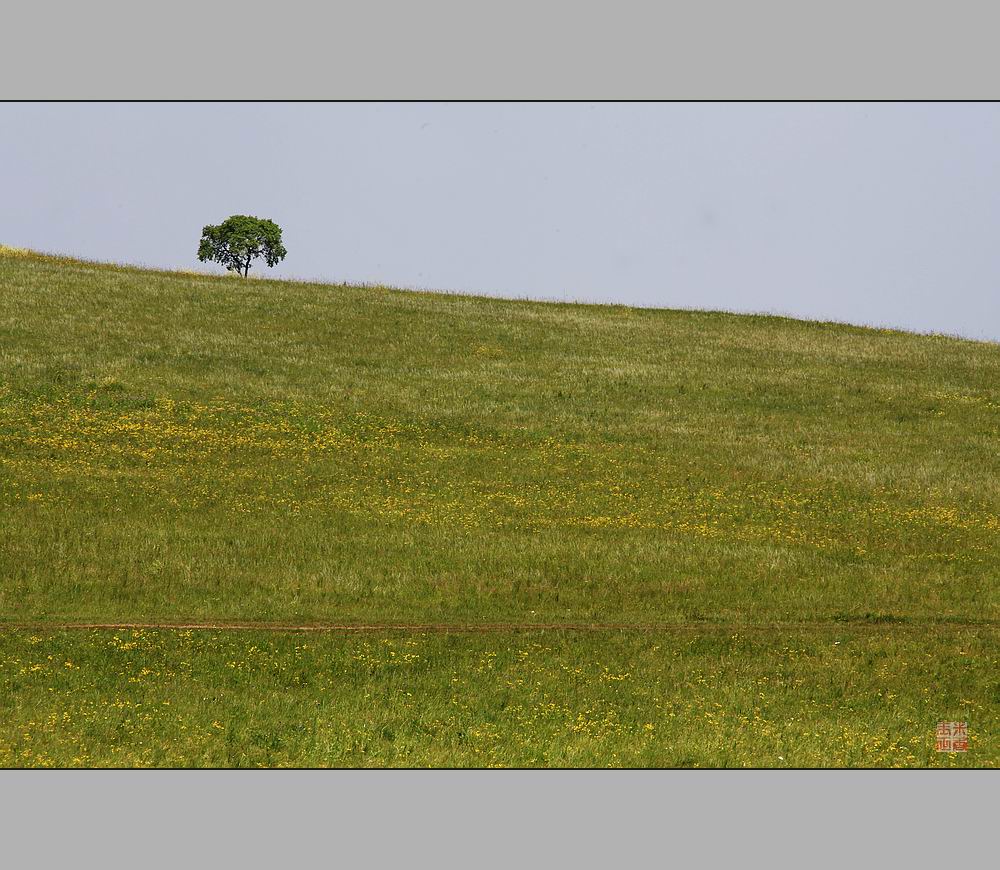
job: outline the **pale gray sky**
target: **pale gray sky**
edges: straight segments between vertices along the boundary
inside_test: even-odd
[[[511,296],[769,312],[1000,339],[1000,104],[485,104],[0,104],[0,242],[94,258],[175,268],[204,268],[195,257],[201,227],[240,212],[270,218],[282,226],[289,257],[278,267],[257,274],[370,282]]]

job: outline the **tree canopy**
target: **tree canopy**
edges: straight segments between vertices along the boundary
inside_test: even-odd
[[[262,257],[271,268],[286,256],[287,251],[283,245],[281,228],[271,220],[243,215],[233,215],[218,226],[208,225],[204,227],[198,250],[198,259],[203,262],[210,261],[219,263],[230,271],[234,271],[246,278],[253,260]]]

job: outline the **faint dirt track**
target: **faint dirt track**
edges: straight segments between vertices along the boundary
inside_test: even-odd
[[[278,632],[357,633],[398,632],[431,633],[499,634],[518,632],[560,631],[575,632],[622,632],[645,633],[691,631],[749,633],[844,628],[941,630],[956,629],[1000,630],[1000,621],[964,621],[941,619],[906,619],[851,617],[800,622],[744,623],[725,623],[706,621],[651,623],[523,622],[466,623],[454,622],[406,623],[402,622],[372,623],[293,623],[234,621],[189,622],[42,622],[0,623],[0,631],[147,630],[184,631],[252,631]]]

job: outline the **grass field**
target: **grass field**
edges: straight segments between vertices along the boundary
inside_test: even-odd
[[[1000,345],[770,317],[558,304],[147,271],[0,250],[0,764],[893,765],[996,766],[1000,760]],[[434,629],[346,634],[234,630],[65,630],[67,623],[430,624]],[[958,756],[934,752],[934,727],[941,719],[969,721],[971,750]]]

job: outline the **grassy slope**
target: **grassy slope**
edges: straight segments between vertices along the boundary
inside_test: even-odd
[[[855,637],[916,665],[937,647],[946,660],[968,651],[956,623],[969,624],[988,664],[996,665],[1000,512],[1000,346],[953,339],[763,317],[538,303],[150,272],[0,252],[0,617],[8,622],[78,620],[454,621],[704,623],[705,638],[773,624],[774,648],[758,645],[754,667],[779,668],[788,622],[813,630],[812,640]],[[934,716],[978,719],[981,737],[1000,732],[995,680],[967,688],[966,708],[944,701],[914,726],[925,736]],[[438,662],[444,698],[453,661],[508,641],[468,638]],[[571,642],[598,662],[605,653],[622,660],[627,641],[599,634]],[[659,753],[627,756],[637,763],[683,763],[664,740]],[[50,695],[18,681],[23,716]],[[848,758],[833,745],[816,744],[810,764]],[[530,764],[552,741],[540,734],[541,748],[496,759]],[[733,749],[698,763],[738,763],[753,756]],[[812,682],[825,686],[837,669],[819,657]],[[871,727],[889,727],[885,709],[863,706]],[[993,738],[974,762],[995,764],[999,751]],[[554,663],[571,641],[548,635]],[[298,757],[304,763],[336,762],[323,753]],[[328,639],[342,656],[354,641]],[[802,699],[787,688],[789,711]]]

